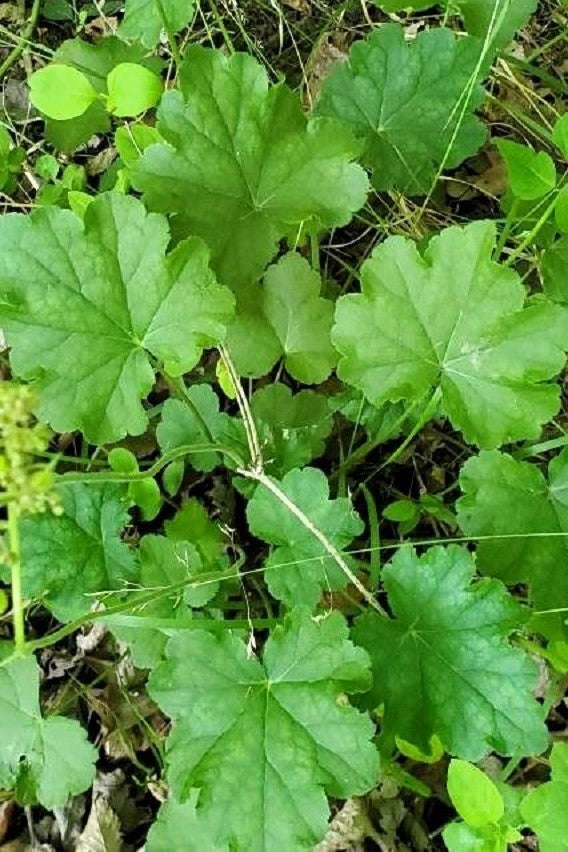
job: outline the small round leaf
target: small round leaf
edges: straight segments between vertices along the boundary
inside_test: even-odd
[[[36,72],[29,77],[30,98],[35,107],[45,115],[54,120],[68,120],[81,116],[97,98],[97,93],[85,75],[73,67],[61,64],[54,63]]]
[[[160,99],[163,87],[161,79],[146,67],[135,63],[120,63],[107,76],[108,99],[107,104],[108,111],[120,117],[135,116],[156,105]]]

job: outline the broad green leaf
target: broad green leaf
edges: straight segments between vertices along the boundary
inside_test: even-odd
[[[468,825],[474,828],[479,828],[491,823],[497,824],[504,815],[504,803],[501,795],[494,783],[481,769],[466,761],[453,759],[450,763],[448,771],[447,788],[451,801],[459,815]]]
[[[558,119],[553,128],[552,135],[553,140],[567,160],[568,160],[568,113],[566,113]]]
[[[218,397],[208,384],[200,384],[187,388],[184,401],[168,398],[162,409],[161,419],[156,431],[157,438],[162,451],[167,452],[178,448],[196,445],[206,446],[212,444],[233,450],[246,458],[246,438],[243,425],[240,421],[220,411]],[[196,470],[210,472],[225,459],[225,463],[234,465],[230,458],[212,450],[207,450],[188,454],[187,458]]]
[[[97,93],[85,75],[73,67],[62,64],[53,63],[33,73],[29,79],[30,98],[35,107],[50,118],[58,120],[67,120],[75,118],[83,114],[97,97]]]
[[[5,663],[0,669],[0,788],[7,790],[14,789],[17,800],[26,805],[40,803],[48,809],[64,806],[70,796],[81,793],[90,787],[94,779],[96,751],[87,740],[86,734],[77,721],[60,716],[43,717],[39,705],[39,669],[34,657],[30,655]]]
[[[486,137],[485,127],[473,114],[483,99],[483,90],[475,79],[480,44],[475,38],[456,38],[450,30],[439,28],[422,31],[412,43],[406,43],[403,26],[388,24],[375,29],[365,41],[356,42],[351,48],[348,63],[337,63],[324,83],[316,107],[316,114],[340,119],[365,143],[361,162],[372,172],[372,184],[379,190],[397,190],[414,196],[429,193],[440,169],[454,168],[479,149]]]
[[[123,588],[138,579],[138,567],[135,554],[121,539],[121,533],[128,521],[126,489],[118,484],[97,485],[93,484],[73,483],[57,487],[64,511],[63,516],[55,516],[50,513],[26,516],[21,519],[22,578],[24,596],[29,599],[41,599],[60,621],[69,621],[88,612],[96,599],[96,593]]]
[[[95,45],[77,38],[64,41],[56,51],[52,59],[54,63],[70,66],[85,75],[97,93],[106,95],[106,80],[108,75],[117,64],[124,62],[138,62],[156,68],[156,60],[145,59],[146,49],[141,45],[127,45],[115,37],[105,37]],[[47,140],[61,151],[70,152],[86,142],[95,134],[107,132],[110,128],[110,121],[102,99],[94,102],[81,116],[65,121],[47,120],[45,132]]]
[[[291,390],[281,383],[276,382],[254,392],[251,401],[251,410],[254,418],[266,463],[265,468],[269,474],[278,477],[293,469],[302,467],[321,455],[325,448],[325,442],[331,431],[333,424],[327,397],[310,390],[303,390],[293,395]]]
[[[230,330],[227,342],[237,369],[243,375],[261,375],[269,371],[282,356],[286,370],[296,380],[305,384],[320,383],[327,378],[336,363],[337,355],[331,343],[330,335],[334,309],[333,302],[320,296],[321,280],[319,275],[303,257],[291,251],[267,270],[262,288],[258,287],[237,302],[237,317]],[[258,324],[267,326],[258,337]]]
[[[118,33],[121,38],[141,42],[148,50],[153,50],[159,42],[161,32],[167,28],[173,35],[187,25],[193,17],[195,4],[192,0],[126,0],[124,17],[118,29]]]
[[[211,520],[206,510],[200,502],[194,498],[189,498],[181,507],[174,517],[165,523],[165,530],[168,538],[174,541],[185,541],[191,543],[196,549],[203,563],[204,570],[208,572],[222,570],[227,567],[228,561],[225,551],[229,541],[218,525]],[[192,606],[202,605],[214,597],[218,589],[218,584],[209,584],[201,590],[187,590],[186,599]],[[200,603],[197,602],[199,596]]]
[[[275,546],[264,565],[266,582],[272,595],[290,607],[300,604],[315,607],[324,592],[344,588],[347,584],[347,577],[339,566],[327,553],[320,541],[267,489],[259,486],[247,507],[247,519],[253,535]],[[329,540],[341,552],[365,527],[348,498],[329,499],[329,488],[326,476],[317,468],[306,468],[288,472],[278,485],[285,494]]]
[[[118,127],[114,136],[114,142],[122,162],[127,168],[132,168],[140,158],[144,150],[152,144],[155,144],[161,141],[160,135],[155,127],[142,123],[132,123]]]
[[[178,232],[201,235],[212,250],[212,265],[222,282],[233,287],[248,287],[257,279],[276,252],[279,240],[309,221],[327,228],[346,224],[365,201],[368,183],[362,169],[352,162],[359,149],[347,129],[330,121],[306,121],[298,96],[282,84],[269,88],[265,70],[250,56],[238,53],[228,58],[216,51],[193,45],[187,48],[179,76],[181,91],[169,92],[163,97],[158,112],[158,130],[168,144],[148,147],[136,168],[133,181],[153,209],[178,213]]]
[[[507,852],[507,846],[500,841],[500,829],[496,826],[491,826],[483,832],[475,829],[463,822],[454,822],[446,826],[442,833],[443,840],[449,852]]]
[[[556,199],[555,212],[555,219],[558,229],[563,233],[568,234],[568,186],[564,186],[560,191]]]
[[[134,63],[119,63],[109,74],[107,78],[108,99],[107,104],[108,111],[119,117],[132,117],[144,112],[154,106],[159,102],[163,89],[162,80],[145,66]]]
[[[564,304],[568,304],[568,276],[566,272],[568,268],[568,234],[557,240],[543,252],[541,266],[544,291],[549,298],[553,300]]]
[[[67,210],[43,208],[28,216],[6,216],[0,219],[0,320],[10,346],[12,368],[18,376],[32,381],[40,397],[38,415],[60,432],[81,429],[89,441],[99,444],[116,441],[126,434],[140,434],[146,429],[147,417],[140,400],[150,392],[155,380],[149,354],[164,363],[166,371],[176,376],[196,366],[203,349],[222,340],[233,309],[233,297],[229,290],[217,284],[208,266],[208,251],[198,238],[180,243],[167,257],[165,252],[170,236],[165,218],[146,213],[140,201],[118,194],[106,194],[94,200],[86,210],[84,223]]]
[[[193,589],[188,586],[184,589],[181,584],[194,578],[205,569],[196,548],[189,542],[155,535],[147,535],[141,541],[139,550],[140,568],[139,586],[148,591],[165,589],[170,586],[174,586],[170,594],[149,603],[133,615],[109,617],[107,622],[117,637],[128,643],[134,664],[141,668],[151,668],[161,660],[169,633],[175,630],[178,623],[191,618],[189,606],[198,607],[204,606],[217,592],[216,583]]]
[[[369,686],[368,656],[348,641],[347,625],[337,611],[315,620],[304,610],[297,610],[275,629],[265,646],[262,664],[247,651],[246,643],[227,630],[216,636],[197,629],[172,636],[166,651],[166,659],[150,675],[149,690],[152,697],[175,722],[167,744],[168,776],[173,794],[178,800],[187,798],[192,787],[200,789],[196,813],[207,827],[209,843],[255,852],[271,852],[276,849],[310,850],[324,835],[329,812],[324,791],[337,798],[366,793],[377,782],[378,754],[370,741],[374,731],[369,719],[348,705],[344,694],[364,690]]]
[[[556,170],[554,162],[548,153],[541,151],[534,151],[529,147],[507,139],[496,139],[498,149],[505,161],[511,190],[514,196],[522,200],[535,200],[550,192],[556,185]]]
[[[393,618],[368,611],[356,621],[353,633],[356,642],[368,650],[373,665],[373,689],[363,700],[369,708],[384,706],[383,735],[388,744],[397,735],[426,751],[432,734],[437,734],[449,752],[466,760],[476,761],[491,749],[503,754],[540,754],[548,745],[543,711],[532,695],[538,670],[526,654],[507,643],[507,636],[524,621],[521,608],[498,581],[490,580],[473,581],[475,562],[466,549],[455,546],[431,548],[420,559],[410,547],[401,549],[382,572]]]
[[[568,325],[564,308],[542,301],[523,308],[526,293],[515,272],[491,260],[495,244],[495,225],[481,221],[462,227],[449,227],[431,240],[422,257],[413,241],[393,236],[380,245],[361,269],[362,293],[343,296],[338,301],[332,339],[341,356],[337,374],[345,382],[359,388],[375,406],[402,400],[419,402],[438,387],[441,392],[441,407],[455,428],[460,429],[468,442],[487,448],[539,435],[542,424],[550,420],[559,409],[559,386],[548,381],[560,372],[565,362],[564,349],[568,347]]]
[[[181,804],[171,797],[161,805],[156,821],[152,825],[148,834],[144,848],[146,852],[176,852],[183,845],[184,852],[229,852],[229,846],[225,843],[218,844],[213,842],[206,823],[196,813],[197,790],[189,799]]]
[[[479,541],[477,553],[479,568],[483,573],[498,577],[509,585],[527,584],[531,601],[537,611],[568,607],[568,489],[568,449],[550,462],[547,479],[536,465],[516,460],[508,455],[497,452],[485,452],[468,460],[461,469],[460,484],[464,495],[457,502],[458,523],[466,535],[496,538]],[[562,616],[549,614],[535,619],[535,627],[549,636],[561,637]]]
[[[482,39],[490,45],[490,52],[498,48],[502,48],[511,42],[516,32],[526,24],[536,9],[538,0],[455,0],[465,24],[466,28],[469,33]]]
[[[520,807],[522,816],[530,827],[538,836],[540,852],[566,852],[568,848],[568,810],[566,806],[568,799],[568,743],[558,742],[553,745],[550,759],[552,770],[551,780],[531,791],[522,802]]]

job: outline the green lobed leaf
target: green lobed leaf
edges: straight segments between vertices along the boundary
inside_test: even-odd
[[[180,803],[171,797],[161,805],[156,821],[152,824],[146,840],[145,852],[175,852],[183,842],[184,852],[230,852],[227,843],[216,843],[212,841],[207,825],[197,814],[196,809],[197,795],[193,794],[187,801]]]
[[[556,168],[554,162],[548,153],[541,151],[534,151],[529,147],[507,139],[497,139],[496,143],[499,151],[505,161],[511,190],[514,196],[522,200],[534,200],[540,198],[553,190],[556,185]]]
[[[266,582],[272,595],[290,607],[303,604],[314,608],[324,592],[344,588],[347,584],[347,577],[316,537],[267,489],[261,486],[256,489],[247,507],[247,521],[253,535],[275,546],[264,565]],[[289,471],[278,485],[290,500],[300,508],[314,526],[321,531],[340,552],[365,528],[348,498],[329,499],[329,484],[323,472],[314,468]]]
[[[211,248],[213,266],[222,282],[236,288],[249,287],[260,275],[277,250],[278,241],[292,230],[311,221],[325,227],[343,226],[364,203],[368,186],[363,170],[352,162],[359,149],[346,128],[330,121],[306,121],[299,98],[282,84],[269,88],[266,72],[251,56],[238,53],[226,58],[222,53],[192,44],[186,51],[179,77],[181,91],[165,93],[158,111],[158,129],[167,144],[148,147],[134,171],[133,182],[153,209],[178,213],[178,232],[200,235]]]
[[[17,800],[27,805],[39,802],[48,809],[64,806],[69,798],[88,789],[93,782],[95,771],[96,750],[87,740],[86,734],[77,721],[60,716],[42,716],[39,704],[39,669],[34,657],[30,655],[5,662],[0,668],[0,788],[6,790],[15,789]]]
[[[545,293],[550,299],[564,304],[568,304],[568,277],[565,272],[568,267],[568,234],[558,239],[549,247],[544,252],[542,256],[542,264],[541,268],[543,280],[543,288]]]
[[[129,583],[137,582],[139,570],[135,553],[121,539],[121,534],[128,521],[126,488],[118,484],[71,483],[57,487],[63,508],[63,515],[56,516],[49,513],[25,516],[20,520],[23,594],[28,599],[42,600],[60,621],[70,621],[88,612],[96,599],[96,593],[122,588]]]
[[[184,28],[190,21],[194,13],[195,3],[191,0],[126,0],[124,17],[118,29],[118,35],[122,38],[142,43],[147,49],[152,50],[158,45],[161,33],[167,24],[168,30],[173,34]]]
[[[13,215],[0,218],[0,320],[11,348],[11,366],[17,375],[32,382],[39,394],[38,416],[61,432],[81,429],[89,441],[98,444],[117,441],[126,434],[141,434],[146,428],[147,416],[140,402],[151,390],[155,378],[149,355],[164,363],[166,372],[177,376],[196,365],[204,348],[221,342],[233,310],[233,294],[217,283],[208,266],[208,253],[202,241],[194,238],[182,242],[166,257],[165,252],[170,236],[165,218],[145,212],[140,200],[113,193],[96,198],[86,210],[84,223],[67,210],[43,208],[28,216]]]
[[[375,250],[361,270],[362,293],[343,296],[338,301],[332,339],[341,356],[337,374],[345,382],[361,390],[375,406],[402,400],[419,402],[439,387],[442,410],[469,441],[485,449],[539,435],[541,426],[555,415],[560,405],[559,387],[549,381],[563,369],[568,343],[568,326],[565,309],[542,300],[524,307],[526,293],[515,272],[491,260],[495,244],[495,224],[481,221],[462,227],[450,227],[431,239],[422,256],[412,241],[401,237],[389,238]]]
[[[457,502],[458,522],[465,535],[497,537],[478,543],[477,556],[480,569],[483,573],[498,577],[508,585],[527,584],[531,600],[538,611],[568,607],[568,519],[568,449],[551,460],[546,479],[537,466],[498,452],[485,452],[468,460],[460,471],[460,484],[463,495]],[[560,638],[563,632],[561,615],[550,614],[534,618],[534,627],[550,637]]]
[[[468,551],[458,546],[432,548],[419,558],[410,547],[402,548],[383,570],[383,579],[393,617],[389,618],[369,610],[357,620],[353,632],[354,639],[370,653],[373,670],[373,688],[363,701],[370,709],[384,704],[383,737],[389,744],[397,735],[427,752],[431,736],[436,734],[450,753],[467,760],[476,761],[491,749],[503,754],[540,754],[547,746],[547,736],[543,709],[532,696],[537,674],[536,667],[525,653],[509,644],[506,637],[524,621],[521,608],[500,583],[493,580],[483,580],[472,584],[476,564]]]
[[[319,275],[303,257],[291,251],[267,270],[262,287],[254,288],[237,301],[237,315],[229,333],[227,343],[238,371],[244,375],[261,375],[269,371],[282,356],[286,370],[296,380],[305,384],[320,383],[328,377],[337,360],[337,354],[331,343],[330,334],[333,318],[333,302],[320,296],[321,280]]]
[[[376,784],[379,757],[371,741],[374,729],[369,719],[348,705],[343,695],[366,689],[369,684],[368,655],[350,643],[344,617],[335,612],[314,620],[306,610],[297,610],[275,629],[265,646],[262,664],[247,651],[246,643],[227,631],[217,636],[198,630],[172,636],[166,651],[166,659],[150,674],[149,689],[151,696],[175,722],[167,743],[168,775],[173,795],[181,802],[189,797],[191,788],[198,788],[197,815],[207,828],[209,843],[257,852],[279,849],[309,850],[323,837],[329,812],[324,791],[337,798],[364,793]]]
[[[377,190],[396,190],[411,195],[430,193],[440,168],[454,168],[480,148],[486,137],[485,127],[473,114],[483,99],[483,91],[475,78],[480,45],[477,39],[466,37],[458,40],[449,29],[437,28],[420,32],[412,43],[406,43],[403,26],[388,24],[377,28],[363,41],[356,42],[351,48],[348,63],[337,63],[325,81],[316,105],[316,114],[341,120],[364,144],[362,162],[372,173],[372,182]]]
[[[520,807],[522,815],[531,829],[537,833],[540,852],[565,852],[568,848],[568,812],[566,805],[568,798],[568,744],[564,742],[558,742],[553,745],[550,759],[552,771],[551,780],[529,792],[522,802]]]
[[[455,0],[468,32],[488,42],[490,54],[496,50],[509,44],[517,31],[525,25],[536,10],[538,0]]]

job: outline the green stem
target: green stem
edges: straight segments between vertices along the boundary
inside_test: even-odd
[[[175,35],[169,23],[163,5],[162,0],[156,0],[156,4],[160,18],[161,18],[162,24],[167,36],[168,42],[176,67],[176,74],[179,73],[179,69],[182,61]]]
[[[23,655],[26,649],[24,612],[21,578],[21,558],[19,522],[20,518],[20,511],[17,503],[10,503],[8,507],[8,538],[10,553],[11,575],[12,612],[15,650],[16,655]]]
[[[519,199],[515,197],[513,201],[496,247],[494,257],[497,262],[510,235],[515,222],[514,223],[515,217],[519,207]]]
[[[26,48],[27,44],[33,33],[38,19],[40,8],[40,0],[34,0],[28,21],[21,35],[18,43],[10,53],[0,67],[0,80],[4,77],[7,72],[19,58]]]
[[[233,42],[229,33],[225,26],[222,16],[221,16],[214,0],[209,0],[209,4],[217,25],[223,37],[227,48],[231,54],[235,53],[235,48]]]
[[[437,408],[441,395],[441,389],[438,387],[426,405],[419,419],[409,434],[399,446],[379,467],[377,472],[379,472],[399,458],[416,436],[429,421],[433,416]]]
[[[536,236],[540,231],[554,211],[557,201],[557,194],[555,194],[553,199],[535,225],[514,251],[507,259],[504,263],[505,266],[510,266],[522,255],[525,250],[533,241]],[[561,183],[558,187],[560,190]]]

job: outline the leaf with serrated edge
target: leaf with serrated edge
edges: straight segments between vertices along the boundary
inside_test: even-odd
[[[48,809],[65,805],[69,797],[87,789],[93,781],[96,750],[87,740],[86,734],[77,721],[60,716],[42,717],[39,704],[39,669],[33,656],[16,658],[0,667],[0,788],[22,790],[28,800],[25,805],[38,801]]]
[[[212,251],[212,265],[222,282],[234,288],[248,288],[260,275],[277,250],[278,241],[309,219],[327,228],[347,224],[355,211],[364,205],[368,183],[362,168],[352,162],[359,149],[347,128],[326,120],[307,121],[298,96],[282,84],[269,88],[266,70],[252,57],[238,52],[227,59],[221,52],[193,45],[187,47],[179,75],[180,91],[166,92],[158,110],[158,130],[168,144],[148,147],[134,170],[133,181],[153,209],[177,213],[179,232],[201,235]]]
[[[247,507],[247,518],[252,534],[276,546],[264,564],[267,585],[274,597],[285,602],[288,607],[302,604],[315,607],[324,592],[344,588],[347,583],[346,575],[324,548],[320,541],[267,489],[258,486]],[[363,531],[364,525],[348,498],[329,499],[329,485],[323,472],[313,467],[288,472],[279,484],[280,488],[292,502],[298,506],[316,528],[340,551]]]
[[[193,16],[195,4],[192,0],[126,0],[124,17],[118,29],[118,35],[125,39],[140,42],[149,50],[153,50],[159,42],[161,33],[166,23],[169,31],[174,34],[186,26]]]
[[[81,429],[89,441],[100,444],[115,441],[127,434],[140,434],[145,430],[148,418],[140,402],[154,385],[154,374],[148,354],[163,362],[167,371],[177,376],[196,365],[204,348],[222,342],[235,302],[229,290],[218,284],[208,266],[208,251],[198,238],[180,243],[167,258],[165,252],[170,237],[166,219],[156,214],[147,214],[140,200],[112,193],[98,197],[88,207],[83,224],[71,211],[45,207],[28,216],[12,215],[0,218],[0,320],[11,348],[11,363],[16,375],[32,381],[40,396],[38,415],[60,432]]]
[[[376,28],[365,41],[354,42],[347,63],[338,63],[324,83],[316,107],[316,113],[341,120],[365,143],[361,162],[372,171],[372,184],[379,190],[396,189],[407,194],[425,194],[429,192],[440,167],[453,168],[477,151],[486,137],[485,126],[472,114],[483,98],[483,89],[476,83],[469,89],[477,65],[480,43],[474,38],[456,38],[450,30],[440,28],[421,31],[412,43],[406,43],[403,26],[392,24]],[[469,92],[468,101],[463,98]]]
[[[548,481],[536,465],[518,460],[496,451],[481,453],[466,462],[460,471],[460,485],[464,494],[457,502],[457,521],[466,535],[496,537],[479,542],[477,552],[479,567],[483,573],[498,577],[510,586],[527,583],[531,600],[538,611],[568,607],[568,476],[568,450],[563,450],[549,465]],[[566,636],[562,615],[551,613],[533,619],[534,628],[552,638]]]
[[[431,548],[419,559],[411,547],[403,548],[383,570],[383,579],[393,614],[391,618],[369,611],[356,621],[352,636],[370,653],[373,669],[373,689],[363,700],[369,708],[384,704],[383,737],[390,743],[396,735],[426,751],[432,736],[436,733],[450,754],[475,762],[491,749],[503,754],[539,754],[546,748],[548,740],[543,709],[531,695],[537,680],[537,668],[524,652],[508,643],[508,635],[524,621],[521,608],[497,580],[484,580],[472,584],[475,568],[473,558],[465,548],[455,546]]]
[[[338,301],[332,338],[341,355],[337,373],[344,382],[359,388],[375,406],[400,400],[420,401],[436,388],[441,389],[442,409],[467,440],[485,449],[539,435],[541,426],[555,415],[560,405],[560,388],[549,381],[563,369],[568,341],[568,323],[565,309],[542,300],[523,308],[527,294],[515,272],[491,260],[495,244],[495,224],[481,221],[463,227],[449,227],[433,238],[422,256],[412,241],[394,236],[378,247],[362,268],[362,293],[343,296]]]
[[[378,755],[371,741],[374,729],[369,719],[349,706],[341,695],[369,688],[368,655],[347,641],[348,629],[342,616],[335,612],[316,620],[304,609],[295,611],[272,634],[265,646],[263,665],[248,653],[246,643],[227,631],[217,636],[197,630],[171,637],[164,661],[150,674],[149,694],[175,722],[167,744],[169,779],[173,795],[179,800],[187,798],[192,787],[200,789],[196,813],[208,825],[211,842],[253,852],[271,852],[276,849],[308,850],[323,837],[329,812],[323,791],[339,799],[366,792],[376,784]]]

